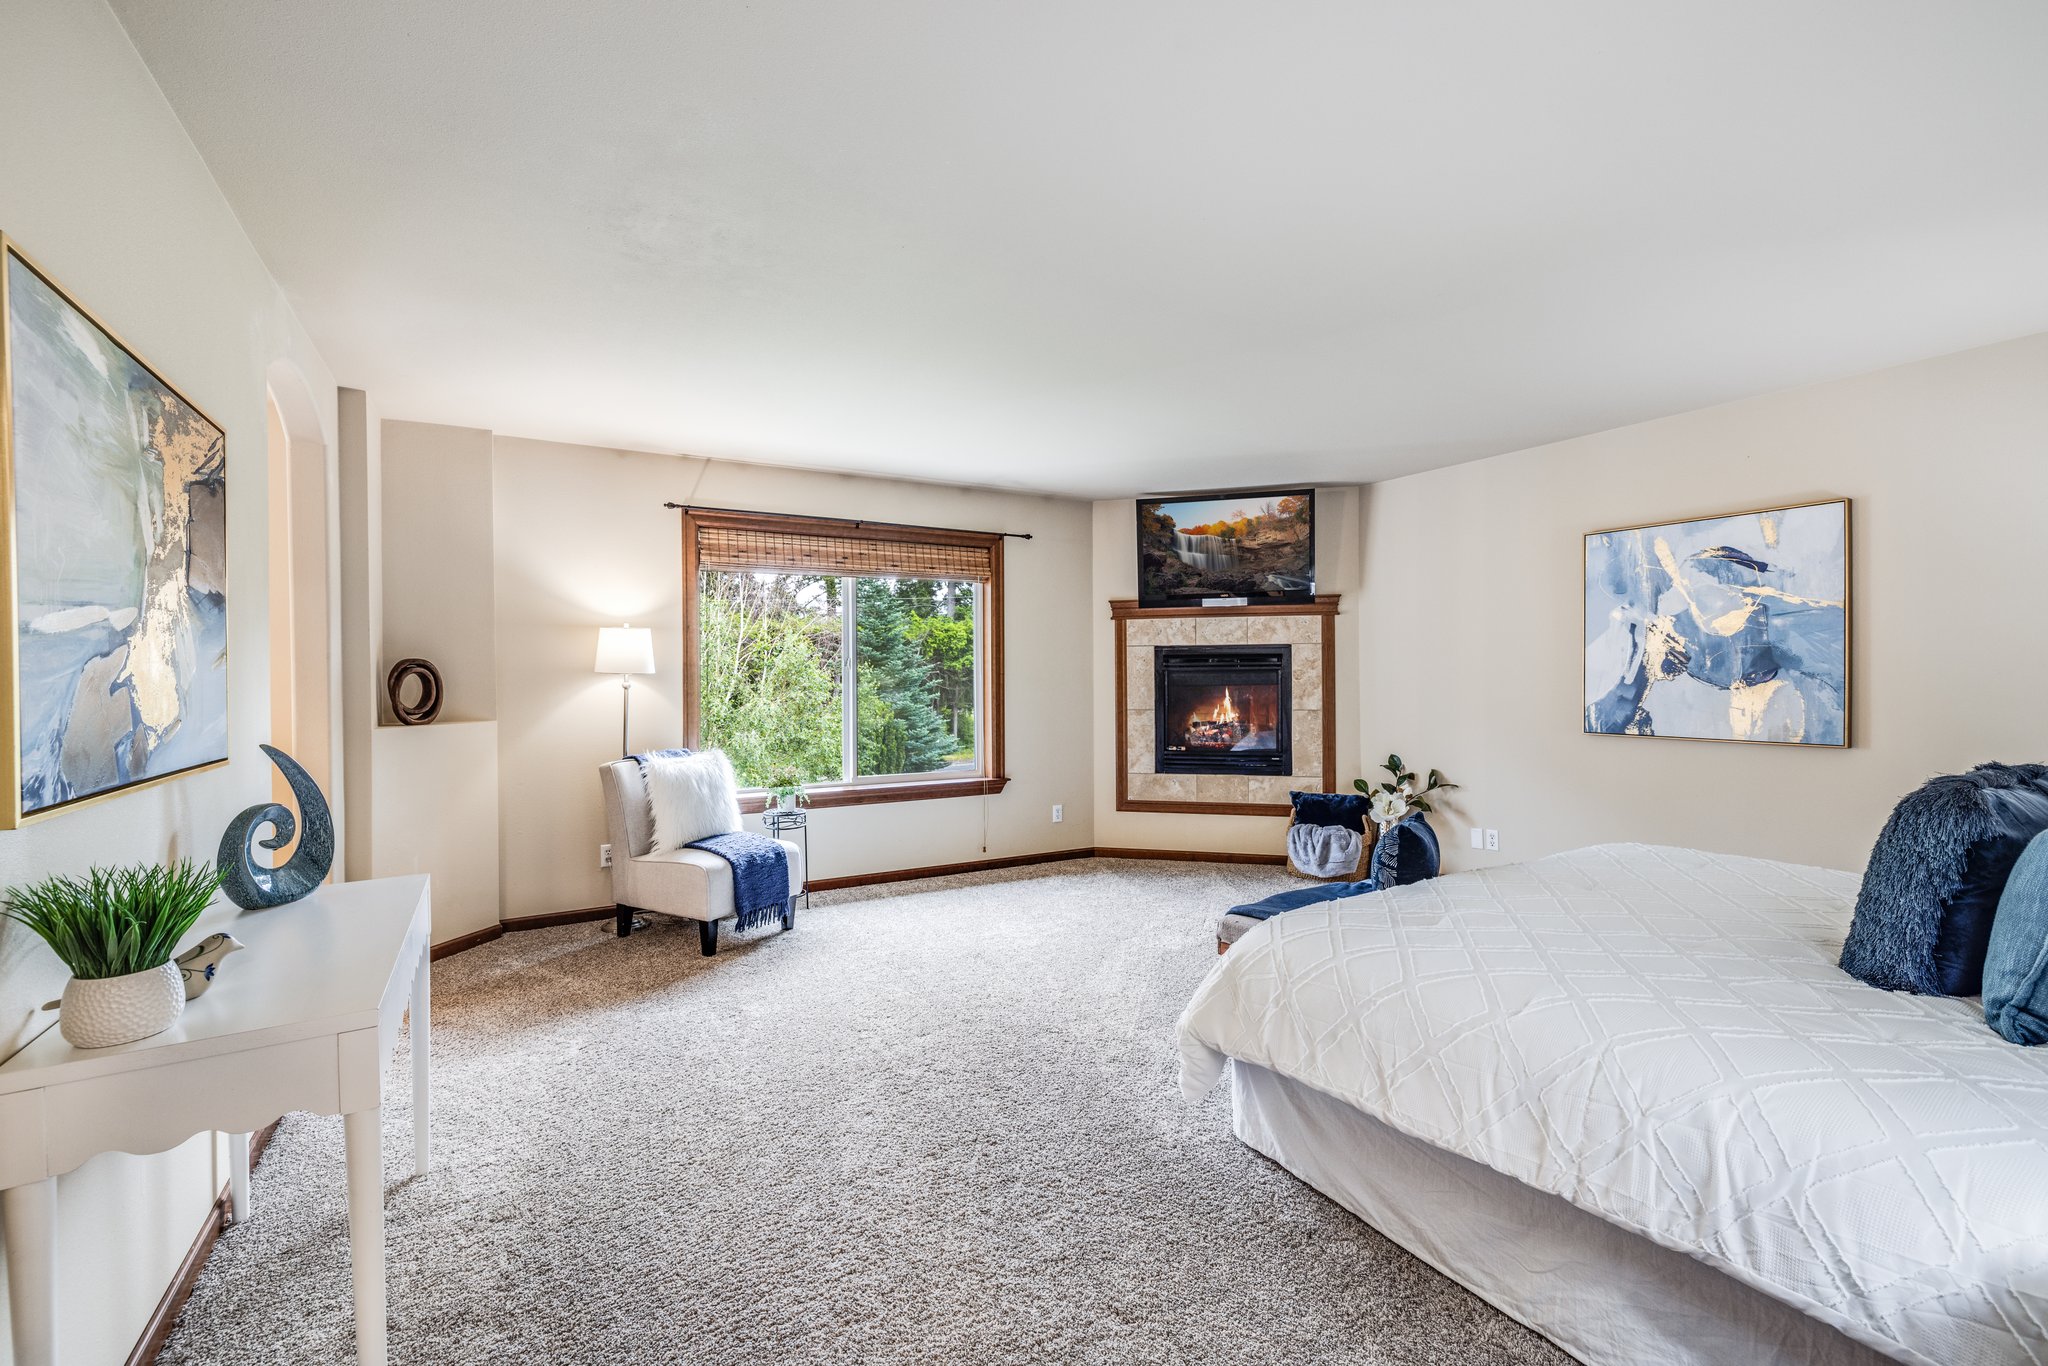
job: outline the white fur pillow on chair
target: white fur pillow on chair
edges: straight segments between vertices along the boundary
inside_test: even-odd
[[[670,852],[709,836],[737,832],[742,829],[735,774],[726,755],[715,749],[684,756],[649,756],[645,776],[654,830],[652,853]]]

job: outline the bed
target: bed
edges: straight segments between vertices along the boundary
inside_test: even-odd
[[[1277,916],[1238,940],[1197,991],[1179,1023],[1182,1091],[1193,1101],[1230,1074],[1237,1135],[1463,1284],[1589,1363],[1810,1363],[1846,1366],[1895,1360],[1934,1366],[2048,1363],[2048,1051],[2010,1046],[1985,1027],[1976,1001],[1886,994],[1857,982],[1834,966],[1857,892],[1854,874],[1682,849],[1617,844],[1441,879]]]

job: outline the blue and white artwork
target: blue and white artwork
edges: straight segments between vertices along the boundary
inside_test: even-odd
[[[1584,723],[1587,733],[1828,746],[1848,744],[1848,669],[1849,501],[1838,501],[1593,534],[1586,537]]]
[[[4,255],[9,462],[15,491],[10,515],[17,581],[11,604],[19,746],[14,758],[15,793],[0,795],[0,823],[7,824],[72,803],[226,760],[228,742],[225,434],[9,246]]]

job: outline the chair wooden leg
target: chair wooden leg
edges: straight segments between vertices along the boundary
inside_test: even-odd
[[[719,922],[714,920],[699,920],[700,947],[704,957],[716,955],[718,944]]]
[[[793,898],[786,907],[781,919],[782,929],[786,932],[793,929],[795,921],[795,909]]]

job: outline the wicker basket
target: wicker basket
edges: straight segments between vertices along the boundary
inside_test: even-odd
[[[1317,877],[1302,870],[1293,861],[1290,854],[1287,860],[1287,870],[1295,877],[1317,882],[1340,882],[1353,883],[1368,880],[1372,874],[1373,856],[1377,840],[1377,827],[1369,817],[1364,819],[1363,847],[1358,867],[1351,874],[1332,878]],[[1295,823],[1291,815],[1288,829],[1291,831]]]

